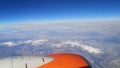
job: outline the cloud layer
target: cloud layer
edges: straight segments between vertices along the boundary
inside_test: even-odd
[[[86,51],[92,54],[98,54],[102,53],[102,49],[93,47],[91,46],[82,44],[76,41],[65,41],[63,42],[62,42],[58,44],[53,44],[52,46],[58,47],[58,48],[63,46],[67,46],[78,47],[82,48],[82,50]]]
[[[120,26],[119,28],[120,24],[120,20],[100,20],[96,21],[88,21],[72,22],[60,22],[56,23],[58,22],[50,23],[28,23],[16,24],[0,25],[0,29],[4,29],[1,31],[0,32],[0,37],[1,39],[6,38],[11,38],[15,37],[24,38],[33,36],[34,37],[40,36],[45,37],[53,37],[57,38],[55,37],[66,38],[73,38],[90,39],[103,39],[115,37],[118,37],[120,33]],[[14,37],[13,35],[14,33]]]
[[[38,39],[36,40],[27,40],[23,41],[11,42],[13,41],[4,42],[0,43],[0,45],[13,46],[17,45],[26,44],[35,45],[33,46],[41,45],[43,43],[49,41],[45,39]]]

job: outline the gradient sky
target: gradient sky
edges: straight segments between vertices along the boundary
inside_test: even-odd
[[[36,21],[45,21],[49,22],[50,21],[58,21],[73,20],[77,20],[98,19],[103,19],[116,18],[120,18],[120,0],[0,0],[0,24],[16,23]]]

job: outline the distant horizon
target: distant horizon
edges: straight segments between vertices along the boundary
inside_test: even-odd
[[[79,22],[88,22],[101,21],[120,21],[120,18],[105,18],[107,19],[103,18],[105,19],[89,19],[75,20],[58,20],[44,21],[24,21],[12,22],[0,23],[0,25],[4,25],[15,24],[38,24],[36,23],[41,24],[45,24],[50,23],[48,24],[53,23],[66,23],[77,22],[81,23]]]

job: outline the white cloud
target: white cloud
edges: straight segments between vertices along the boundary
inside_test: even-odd
[[[35,45],[39,45],[43,43],[49,41],[45,39],[39,39],[37,40],[29,40],[21,42],[18,43],[21,44],[28,44]]]
[[[63,41],[63,42],[59,44],[54,44],[56,45],[53,44],[52,46],[60,47],[64,45],[68,45],[66,44],[73,46],[79,46],[80,45],[77,41],[73,41],[69,40],[67,41]]]
[[[76,41],[67,41],[62,44],[70,44],[72,46],[79,46],[80,44]]]
[[[84,50],[89,52],[90,53],[99,54],[103,51],[101,49],[92,47],[90,46],[83,45],[80,47]]]
[[[8,46],[14,46],[16,44],[14,43],[9,41],[9,42],[0,43],[0,44]]]
[[[16,42],[11,42],[11,41],[0,43],[2,45],[11,46],[23,44],[28,44],[35,45],[36,46],[48,41],[49,40],[43,39],[39,39],[37,40],[29,40]]]
[[[25,44],[29,44],[34,40],[26,40],[28,41],[18,42],[22,44],[24,43]]]
[[[82,50],[87,51],[89,53],[94,54],[98,54],[102,53],[102,49],[94,47],[87,45],[81,44],[80,42],[76,41],[66,40],[68,41],[63,41],[60,43],[56,44],[52,44],[52,46],[59,47],[57,48],[64,46],[78,47],[82,48]],[[11,46],[23,44],[30,44],[35,46],[40,45],[48,41],[49,40],[43,39],[40,39],[36,40],[28,40],[21,42],[22,41],[18,42],[15,43],[13,42],[8,41],[10,42],[6,42],[0,43],[0,44],[8,46]]]
[[[58,44],[54,44],[51,46],[60,47],[66,45],[64,44],[68,44],[68,45],[73,47],[76,46],[83,48],[81,49],[83,50],[93,54],[98,54],[102,53],[102,49],[97,48],[90,46],[82,44],[78,43],[80,42],[74,41],[65,41],[63,42]]]
[[[73,41],[69,40],[67,41],[63,41],[62,43],[56,44],[51,45],[53,46],[60,47],[67,44],[73,46],[71,47],[75,46],[79,46],[79,43],[77,41]]]
[[[39,45],[43,43],[44,42],[49,41],[45,39],[41,39],[39,40],[34,40],[30,43],[33,45]]]

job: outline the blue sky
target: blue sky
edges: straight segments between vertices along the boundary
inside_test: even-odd
[[[63,21],[68,20],[66,21],[75,20],[80,20],[97,19],[103,19],[120,18],[120,0],[0,0],[0,24],[18,23],[27,22],[46,21],[44,22],[55,21]]]

